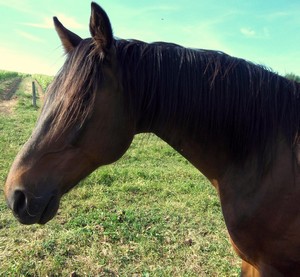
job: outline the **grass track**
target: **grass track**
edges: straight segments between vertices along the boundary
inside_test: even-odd
[[[5,204],[3,193],[0,190],[0,276],[75,276],[238,276],[240,261],[232,251],[222,217],[218,198],[215,191],[202,175],[165,143],[151,135],[139,135],[135,139],[129,151],[115,164],[101,168],[92,174],[62,199],[58,215],[50,222],[44,226],[22,226],[15,220]],[[31,107],[31,99],[25,84],[17,93],[18,103],[11,115],[0,114],[0,180],[3,185],[10,164],[17,152],[30,134],[37,116],[38,112]]]

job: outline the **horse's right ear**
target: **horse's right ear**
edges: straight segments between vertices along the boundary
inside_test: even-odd
[[[62,24],[58,19],[57,17],[53,17],[55,28],[61,40],[61,41],[66,53],[68,53],[74,49],[82,40],[79,36],[65,28]]]
[[[108,17],[105,11],[97,4],[93,2],[92,1],[91,7],[90,28],[90,32],[94,41],[96,45],[99,49],[100,50],[105,53],[109,51],[112,45],[113,41],[113,36],[112,29],[109,18]]]

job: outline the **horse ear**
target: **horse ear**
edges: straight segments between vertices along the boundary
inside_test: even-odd
[[[105,11],[97,4],[93,2],[92,1],[91,7],[90,28],[90,32],[95,43],[101,50],[105,52],[109,50],[110,50],[111,47],[113,42],[113,36],[112,29],[109,18],[108,17]]]
[[[68,53],[72,51],[82,40],[79,36],[65,28],[62,24],[58,19],[57,17],[53,17],[55,28],[60,38],[66,53]]]

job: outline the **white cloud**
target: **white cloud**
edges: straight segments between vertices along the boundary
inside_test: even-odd
[[[254,30],[250,28],[241,28],[240,31],[242,35],[248,38],[263,39],[269,39],[271,38],[271,34],[269,29],[268,27],[264,27],[258,30]]]
[[[48,29],[53,29],[54,25],[53,26],[53,21],[49,18],[44,18],[42,22],[38,23],[22,23],[22,25],[24,25],[37,28]]]
[[[19,30],[15,30],[16,33],[21,36],[31,41],[38,42],[45,42],[42,39],[29,33]]]
[[[253,29],[249,28],[241,28],[240,31],[244,36],[249,37],[253,37],[257,34],[256,33]]]
[[[58,13],[57,16],[64,26],[69,29],[84,29],[84,26],[77,21],[73,18],[60,13]],[[21,24],[23,25],[30,26],[32,27],[44,29],[54,29],[53,18],[49,16],[50,17],[44,17],[41,22],[37,23],[30,22],[24,23]]]
[[[61,13],[55,13],[55,14],[65,27],[69,29],[86,29],[86,26],[84,26],[80,23],[74,18]],[[51,21],[52,23],[52,19],[51,17]],[[53,22],[52,25],[53,27]]]

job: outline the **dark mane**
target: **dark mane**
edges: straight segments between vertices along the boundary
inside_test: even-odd
[[[164,43],[157,43],[149,44],[138,41],[120,40],[116,42],[118,59],[122,68],[123,85],[127,94],[128,103],[134,113],[133,118],[140,118],[138,125],[148,125],[149,129],[155,129],[155,125],[175,125],[185,132],[189,132],[191,137],[204,142],[222,140],[233,157],[238,160],[243,159],[253,150],[261,156],[270,149],[275,139],[281,134],[292,146],[298,138],[298,132],[300,125],[299,84],[278,75],[262,67],[241,59],[235,58],[220,52],[213,51],[188,49],[174,44]]]
[[[139,119],[136,123],[138,127],[143,126],[147,129],[155,130],[157,126],[176,126],[181,132],[188,132],[190,136],[205,143],[213,142],[220,138],[234,159],[238,160],[245,159],[248,154],[254,151],[262,157],[271,147],[280,134],[292,146],[298,139],[298,133],[300,125],[299,84],[278,75],[263,67],[241,59],[232,57],[221,52],[185,48],[174,44],[161,42],[149,44],[140,41],[115,40],[117,57],[122,73],[122,81],[125,95],[126,105],[132,113],[132,118]],[[96,53],[92,41],[88,39],[81,42],[79,46],[69,55],[62,69],[57,76],[50,89],[52,93],[47,102],[55,102],[59,104],[55,112],[56,119],[52,128],[59,130],[73,124],[82,125],[93,111],[96,88],[101,83],[102,75],[101,66],[103,62],[100,55]]]

